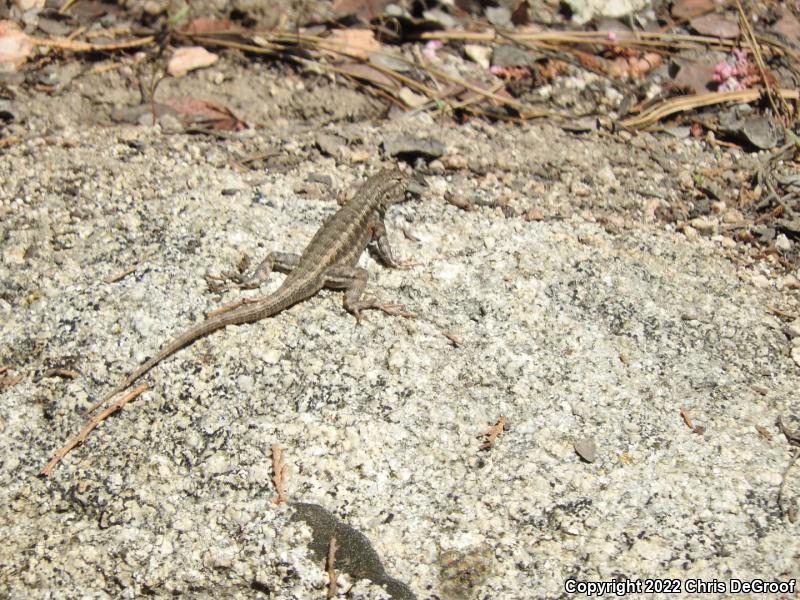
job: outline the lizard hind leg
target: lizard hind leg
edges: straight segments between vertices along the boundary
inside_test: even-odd
[[[259,287],[266,282],[273,271],[277,271],[283,273],[287,273],[293,270],[299,262],[300,258],[299,254],[280,252],[270,252],[250,276],[239,273],[225,273],[224,277],[242,289],[254,289]]]
[[[379,302],[375,297],[363,295],[368,281],[368,272],[361,267],[338,266],[327,270],[325,281],[325,287],[332,289],[341,289],[345,291],[343,303],[345,309],[356,317],[360,321],[361,311],[371,309],[380,310],[387,314],[411,318],[417,317],[414,313],[405,310],[404,305],[400,304]]]

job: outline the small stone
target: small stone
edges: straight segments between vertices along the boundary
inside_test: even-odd
[[[785,234],[779,234],[775,240],[775,245],[778,250],[782,252],[786,252],[790,251],[792,247],[792,243]]]
[[[582,197],[587,197],[591,195],[593,190],[589,185],[582,181],[573,181],[570,185],[570,193],[575,196]]]
[[[772,227],[764,225],[757,225],[752,228],[753,233],[759,238],[761,242],[767,243],[775,239],[776,235],[776,230]]]
[[[349,153],[349,161],[354,164],[365,163],[371,158],[371,154],[366,150],[355,150]]]
[[[426,96],[416,93],[404,85],[400,90],[399,95],[400,99],[410,108],[417,108],[422,106],[429,101]]]
[[[228,171],[222,178],[221,193],[228,196],[234,195],[241,191],[245,191],[248,187],[247,184],[243,181],[241,175],[235,172]]]
[[[600,169],[596,172],[596,176],[599,181],[609,187],[616,187],[618,184],[618,180],[611,167],[607,165]]]
[[[758,273],[757,275],[752,276],[750,280],[752,284],[756,287],[761,289],[765,289],[771,287],[771,283],[767,277]]]
[[[427,160],[431,160],[439,158],[445,154],[446,150],[446,146],[439,140],[432,138],[417,137],[408,135],[410,136],[396,136],[384,140],[383,145],[386,154],[393,157],[408,158],[414,158],[421,157]]]
[[[172,522],[172,527],[177,531],[182,532],[191,531],[194,525],[193,522],[189,516],[185,514],[182,514]]]
[[[690,172],[682,170],[677,174],[677,179],[680,186],[684,189],[692,189],[694,186],[694,181]]]
[[[800,279],[791,274],[783,277],[782,282],[784,288],[794,290],[800,289]]]
[[[184,126],[178,118],[171,114],[167,113],[162,115],[157,119],[163,133],[180,133],[184,130]],[[152,125],[152,116],[148,114],[146,117],[145,125],[148,119]]]
[[[494,49],[492,56],[492,63],[496,66],[503,67],[526,66],[532,66],[536,61],[535,56],[531,53],[523,49],[509,45],[501,45]]]
[[[792,358],[799,367],[800,365],[800,346],[797,346],[791,349],[791,356]]]
[[[725,211],[722,217],[723,222],[728,223],[737,223],[741,222],[744,218],[743,214],[739,210],[735,209],[730,209]]]
[[[341,149],[347,144],[347,140],[341,136],[333,134],[322,133],[317,136],[315,141],[318,149],[324,154],[336,158],[341,157]]]
[[[491,48],[483,45],[475,44],[468,44],[464,46],[464,51],[465,55],[484,69],[489,69],[490,65],[490,59],[492,52]]]
[[[682,229],[685,236],[688,240],[697,240],[699,237],[698,231],[693,227],[689,225],[685,225]]]
[[[777,145],[782,133],[771,120],[765,117],[757,116],[746,120],[741,128],[741,132],[747,140],[759,149],[766,150],[773,148]]]
[[[15,5],[23,12],[34,11],[38,12],[44,8],[45,4],[45,0],[16,0]]]
[[[716,227],[716,221],[705,217],[698,217],[690,220],[690,225],[702,235],[709,235],[713,233]]]
[[[504,28],[511,28],[513,25],[511,21],[511,13],[509,9],[501,6],[502,7],[487,7],[485,10],[485,14],[488,21],[494,26]]]
[[[491,574],[495,567],[495,562],[492,550],[486,545],[460,549],[454,549],[443,551],[439,557],[440,576],[445,599],[471,597],[471,592],[480,586]]]
[[[675,127],[671,127],[664,130],[666,133],[676,138],[681,139],[687,139],[691,132],[691,128],[687,126],[679,126]]]
[[[446,171],[445,166],[441,160],[437,159],[430,162],[428,168],[431,173],[442,174]]]
[[[442,162],[446,168],[452,170],[456,170],[463,169],[467,167],[467,159],[462,155],[449,154],[442,157]]]
[[[152,0],[147,0],[143,5],[143,9],[145,13],[151,16],[157,16],[165,12],[167,8],[165,3],[159,2]]]
[[[441,26],[442,29],[455,29],[460,26],[460,22],[456,18],[442,10],[433,8],[435,9],[423,11],[423,18],[426,20]],[[387,8],[394,6],[389,4]]]
[[[585,461],[589,463],[595,462],[597,455],[597,447],[593,438],[584,438],[576,441],[574,444],[574,448],[577,454]]]

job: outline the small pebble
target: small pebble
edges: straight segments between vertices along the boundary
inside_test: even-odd
[[[785,234],[779,234],[775,240],[775,245],[778,250],[782,252],[786,252],[790,251],[792,247],[792,243]]]
[[[575,442],[574,447],[577,454],[585,461],[589,463],[595,462],[597,455],[597,447],[593,438],[583,438]]]

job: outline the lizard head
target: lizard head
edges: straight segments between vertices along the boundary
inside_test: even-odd
[[[392,169],[387,169],[378,173],[374,178],[377,183],[381,197],[383,198],[382,209],[386,210],[390,205],[406,201],[421,196],[427,190],[428,186],[421,174],[415,173],[408,173]]]

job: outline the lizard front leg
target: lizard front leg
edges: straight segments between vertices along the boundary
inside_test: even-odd
[[[364,268],[348,266],[335,266],[327,270],[325,277],[325,287],[332,289],[343,289],[345,293],[343,303],[344,308],[360,321],[361,310],[373,309],[380,310],[387,314],[411,318],[417,317],[414,313],[406,311],[404,306],[400,304],[384,303],[371,296],[362,297],[368,280],[368,272]]]
[[[394,256],[389,241],[386,228],[382,219],[377,219],[371,223],[372,240],[375,244],[375,248],[382,262],[389,267],[399,269],[408,269],[419,264],[416,260],[397,260]]]

